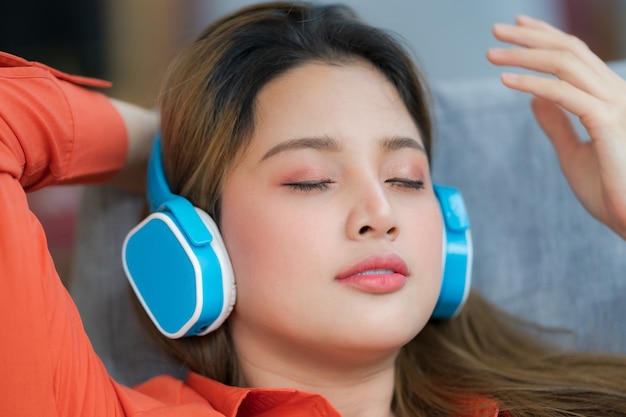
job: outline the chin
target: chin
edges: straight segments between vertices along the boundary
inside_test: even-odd
[[[345,348],[354,351],[359,350],[377,352],[392,352],[397,351],[412,340],[423,328],[427,323],[429,317],[411,317],[408,320],[406,314],[401,317],[394,320],[371,321],[367,321],[358,327],[353,326],[352,328],[343,333]]]

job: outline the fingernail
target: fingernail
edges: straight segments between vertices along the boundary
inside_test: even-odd
[[[518,75],[514,73],[506,72],[507,73],[502,73],[501,77],[504,82],[514,82],[517,80],[518,76]]]
[[[523,15],[518,15],[517,18],[518,22],[525,23],[530,23],[535,21],[536,20],[530,17],[531,16]]]
[[[496,47],[493,47],[488,49],[488,53],[492,56],[499,56],[503,55],[506,51],[508,49]]]
[[[494,23],[493,29],[499,31],[505,31],[510,30],[512,26],[510,24],[502,23],[496,23],[495,25]]]

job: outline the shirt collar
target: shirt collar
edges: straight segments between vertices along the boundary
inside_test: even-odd
[[[340,415],[328,401],[320,395],[294,389],[282,388],[265,389],[261,388],[244,388],[228,386],[190,371],[187,378],[187,385],[203,397],[219,412],[228,417],[240,417],[250,415],[259,415],[271,411],[271,415],[278,417],[282,415],[304,415],[332,417],[340,417]]]
[[[257,388],[240,388],[226,385],[193,372],[188,372],[187,385],[207,400],[215,410],[227,417],[241,417],[253,415],[258,416],[267,413],[273,417],[301,415],[332,417],[340,417],[339,413],[334,408],[323,396],[294,389],[282,388],[267,389]],[[468,411],[460,417],[495,417],[508,414],[501,414],[497,403],[485,397],[477,396],[468,402]]]

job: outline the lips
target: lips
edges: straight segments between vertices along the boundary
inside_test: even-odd
[[[406,282],[408,274],[408,267],[405,261],[399,256],[392,254],[380,255],[370,256],[360,261],[346,270],[337,275],[336,280],[341,283],[346,284],[359,290],[372,293],[388,293],[396,291],[402,288]]]

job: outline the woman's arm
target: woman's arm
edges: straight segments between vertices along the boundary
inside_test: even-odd
[[[146,170],[148,158],[152,147],[151,145],[157,130],[159,121],[159,117],[156,110],[148,110],[119,100],[111,99],[111,101],[122,117],[126,126],[128,137],[128,150],[126,160],[123,168],[114,176],[110,182],[114,186],[132,191],[141,192],[145,191]]]
[[[104,416],[166,415],[223,416],[181,381],[168,377],[156,378],[136,390],[124,387],[112,380],[91,346],[74,303],[59,278],[47,248],[45,234],[38,220],[29,209],[25,190],[40,188],[48,184],[107,180],[113,176],[121,184],[138,183],[133,173],[144,165],[157,124],[157,113],[107,98],[102,94],[80,87],[75,83],[102,86],[103,82],[66,75],[51,68],[0,52],[0,378],[0,416]]]
[[[518,18],[515,26],[499,24],[494,27],[494,34],[497,39],[522,47],[509,49],[493,48],[488,53],[488,59],[496,65],[520,67],[555,76],[548,78],[532,74],[516,75],[508,73],[503,74],[502,81],[508,87],[533,94],[532,108],[538,121],[551,141],[557,153],[561,168],[574,192],[587,211],[626,240],[626,82],[618,76],[577,38],[564,33],[544,22],[523,16]],[[590,137],[590,141],[582,140],[577,134],[564,110],[571,112],[578,117]]]
[[[114,175],[123,181],[125,172],[145,160],[144,144],[151,141],[156,125],[156,117],[152,112],[111,100],[102,94],[80,87],[75,83],[102,86],[101,82],[68,75],[0,52],[0,331],[2,335],[0,346],[0,410],[2,415],[29,415],[114,416],[155,403],[129,390],[122,389],[109,378],[106,370],[92,348],[72,300],[60,281],[47,248],[45,233],[28,206],[26,190],[37,189],[50,184],[108,180]]]

